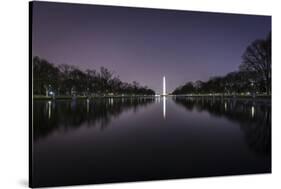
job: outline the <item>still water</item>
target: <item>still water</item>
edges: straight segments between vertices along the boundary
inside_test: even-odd
[[[263,173],[271,172],[271,101],[238,100],[217,98],[159,97],[147,97],[145,98],[106,98],[86,100],[78,100],[34,101],[33,132],[33,178],[35,186],[45,186],[78,184],[162,179],[191,177],[199,177],[240,174]]]

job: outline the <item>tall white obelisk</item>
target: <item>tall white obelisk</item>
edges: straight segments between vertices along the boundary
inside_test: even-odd
[[[163,96],[167,95],[166,94],[166,86],[165,75],[163,78]]]
[[[162,93],[163,99],[163,118],[166,119],[166,84],[165,75],[163,78],[163,95]]]

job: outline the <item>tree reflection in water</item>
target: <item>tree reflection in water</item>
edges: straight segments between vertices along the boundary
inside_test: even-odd
[[[39,100],[34,102],[33,123],[34,140],[37,141],[37,140],[47,136],[54,131],[61,131],[66,132],[70,129],[78,128],[85,123],[89,126],[95,126],[100,122],[101,130],[105,129],[112,119],[117,117],[123,112],[132,109],[137,112],[138,108],[149,104],[155,101],[155,97],[140,97],[138,98],[105,98],[81,100],[74,100],[40,101]]]
[[[259,155],[267,156],[271,155],[271,100],[258,101],[254,100],[238,99],[223,98],[205,97],[174,97],[174,102],[185,107],[189,111],[206,111],[212,116],[220,117],[224,117],[233,122],[239,123],[240,127],[244,132],[246,141],[250,149]]]
[[[139,107],[142,107],[152,103],[157,102],[157,98],[151,97],[145,97],[141,98],[103,98],[87,100],[68,100],[46,101],[35,101],[34,106],[34,114],[33,118],[34,130],[34,140],[36,141],[47,136],[56,131],[66,132],[80,127],[84,125],[91,127],[100,126],[101,131],[102,130],[106,129],[110,122],[119,116],[123,112],[133,109],[133,112],[137,112]],[[271,101],[266,100],[262,101],[232,99],[228,98],[198,97],[174,97],[173,99],[176,104],[184,107],[189,111],[199,111],[197,112],[207,111],[211,116],[218,117],[223,117],[231,121],[239,124],[245,136],[246,141],[250,149],[257,153],[258,155],[271,156]],[[167,108],[169,109],[169,107],[163,106],[164,116]]]

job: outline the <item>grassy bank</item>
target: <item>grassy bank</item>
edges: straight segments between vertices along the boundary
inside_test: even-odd
[[[88,97],[86,96],[74,96],[76,97],[70,96],[57,96],[54,98],[50,96],[36,95],[35,96],[34,94],[33,99],[38,100],[48,100],[55,99],[59,100],[68,99],[74,99],[72,98],[78,99],[97,98],[129,98],[148,97],[156,97],[153,95],[96,95]],[[262,99],[267,100],[271,100],[271,95],[258,95],[254,96],[248,95],[230,95],[216,94],[212,95],[208,94],[187,94],[185,95],[169,95],[167,96],[180,97],[185,97],[204,98],[222,98],[241,99],[248,99],[258,100]]]
[[[244,94],[242,95],[238,94],[238,95],[220,94],[185,94],[181,95],[174,95],[172,96],[191,97],[207,97],[224,98],[248,98],[246,99],[253,98],[258,98],[267,99],[271,99],[271,95],[267,95],[263,94],[259,95],[252,96],[254,95],[248,95]]]

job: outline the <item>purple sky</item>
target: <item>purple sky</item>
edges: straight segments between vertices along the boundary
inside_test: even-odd
[[[198,12],[148,9],[102,6],[75,4],[54,3],[46,2],[34,2],[33,17],[33,37],[32,41],[33,49],[33,54],[50,61],[55,64],[66,64],[75,65],[84,70],[88,68],[99,70],[103,66],[115,72],[122,81],[132,82],[137,81],[142,85],[146,85],[157,92],[162,92],[162,77],[166,75],[167,91],[171,92],[176,87],[188,81],[205,80],[212,76],[221,75],[237,70],[241,60],[241,56],[247,46],[254,40],[258,38],[264,38],[271,29],[271,16],[256,16],[228,14],[221,14]]]

